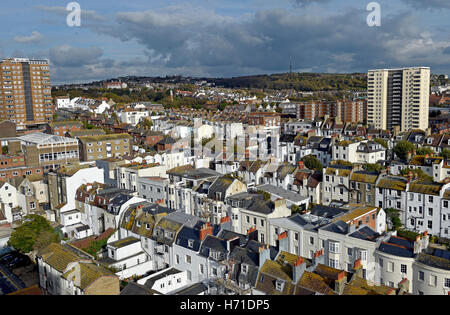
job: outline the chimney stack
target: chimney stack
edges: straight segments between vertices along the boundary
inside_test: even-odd
[[[259,268],[261,268],[264,264],[266,260],[270,260],[270,250],[268,245],[266,244],[262,246],[261,246],[258,251],[259,255]]]
[[[300,279],[306,269],[306,265],[305,260],[304,258],[299,256],[297,260],[294,264],[293,269],[292,267],[293,274],[292,278],[294,283],[297,283]]]
[[[284,232],[279,235],[278,234],[277,243],[278,252],[284,251],[288,251],[289,243],[288,237],[287,236],[287,232]]]
[[[343,269],[338,275],[337,280],[335,280],[335,286],[334,290],[340,295],[342,294],[345,287],[347,278],[346,275],[346,273]]]
[[[403,293],[408,292],[409,292],[409,280],[407,278],[403,278],[398,284],[398,286],[399,290],[398,295],[403,295]]]
[[[324,264],[324,256],[323,249],[319,250],[314,253],[313,261],[313,265],[316,266],[319,264]]]
[[[357,276],[361,278],[363,277],[363,273],[362,271],[363,269],[361,263],[361,259],[359,259],[354,262],[353,270],[356,275]]]
[[[213,227],[210,223],[211,222],[208,222],[204,224],[200,230],[200,240],[203,241],[206,237],[208,235],[212,235]]]
[[[250,241],[248,240],[253,240],[258,241],[258,232],[256,228],[257,227],[251,227],[247,232],[247,240]]]

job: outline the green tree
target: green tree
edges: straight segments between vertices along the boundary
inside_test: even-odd
[[[398,142],[394,148],[394,153],[401,159],[406,160],[407,156],[407,155],[409,152],[413,152],[415,150],[415,146],[412,143],[405,140],[401,140],[403,141]]]
[[[427,147],[420,147],[422,148],[417,148],[416,153],[418,155],[428,155],[426,154],[430,155],[434,154],[434,152],[431,148]]]
[[[442,152],[438,155],[445,158],[446,159],[450,159],[450,149],[446,148],[444,148]]]
[[[315,156],[311,155],[307,155],[302,158],[302,160],[305,166],[306,167],[311,170],[321,170],[323,169],[323,165],[322,164]]]
[[[373,164],[367,163],[363,165],[364,170],[368,171],[369,172],[375,172],[379,173],[382,169],[383,171],[383,166],[379,164]]]
[[[3,155],[7,155],[9,151],[8,146],[2,146],[2,153]]]
[[[396,230],[400,229],[402,226],[402,224],[399,215],[399,211],[393,208],[387,208],[385,210],[387,218],[391,221],[393,229]]]
[[[39,249],[44,247],[48,245],[53,242],[59,242],[59,236],[54,230],[48,221],[44,217],[37,215],[33,214],[31,215],[27,215],[24,220],[24,223],[20,226],[12,233],[8,243],[11,246],[23,253],[28,253],[35,249]]]

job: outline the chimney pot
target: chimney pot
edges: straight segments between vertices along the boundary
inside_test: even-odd
[[[338,275],[338,276],[337,280],[340,281],[345,278],[346,273],[344,272],[346,271],[341,271]]]
[[[299,256],[297,260],[294,264],[295,268],[296,267],[304,263],[304,258]]]

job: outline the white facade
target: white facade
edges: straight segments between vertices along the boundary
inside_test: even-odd
[[[104,184],[104,170],[96,167],[90,167],[88,168],[80,169],[73,175],[69,177],[65,177],[65,184],[66,190],[65,194],[67,202],[60,210],[61,213],[67,211],[75,209],[75,201],[76,191],[81,185],[96,182]]]

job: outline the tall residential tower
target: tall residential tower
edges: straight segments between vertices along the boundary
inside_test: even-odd
[[[368,124],[373,124],[375,128],[392,130],[395,126],[399,126],[401,131],[407,131],[413,129],[419,129],[424,130],[428,128],[430,76],[430,67],[414,67],[412,68],[368,70],[368,90],[367,113],[367,120]]]
[[[47,60],[33,60],[25,58],[11,58],[0,61],[0,120],[10,120],[15,122],[18,129],[22,129],[27,125],[34,124],[45,123],[51,120],[54,112],[54,108],[51,95],[51,86],[50,79],[49,64]]]

